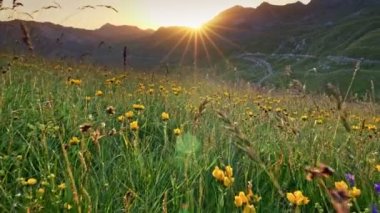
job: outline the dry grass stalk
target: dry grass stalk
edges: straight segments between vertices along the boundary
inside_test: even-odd
[[[23,35],[22,40],[26,46],[27,46],[29,51],[33,53],[34,49],[33,44],[32,45],[30,34],[28,29],[24,22],[21,22],[20,24],[21,30]]]
[[[206,105],[211,101],[207,99],[206,99],[202,101],[198,108],[198,111],[195,113],[194,120],[193,120],[195,125],[193,126],[198,126],[200,117],[202,116],[206,109]]]
[[[226,125],[226,129],[228,129],[233,135],[239,139],[239,141],[234,142],[234,145],[239,149],[247,154],[249,158],[250,158],[257,163],[260,167],[269,177],[274,186],[281,197],[284,197],[285,195],[281,188],[281,187],[273,172],[270,171],[262,160],[261,161],[260,153],[252,147],[252,144],[250,140],[242,133],[238,127],[237,123],[234,122],[229,119],[227,115],[222,112],[217,112],[217,113],[219,117]]]
[[[163,196],[163,200],[162,207],[163,213],[168,213],[167,202],[168,195],[167,191],[165,191]]]
[[[132,190],[128,190],[128,192],[124,195],[123,199],[124,205],[124,211],[127,213],[128,211],[129,213],[132,206],[133,202],[136,197],[136,195]]]
[[[22,3],[17,1],[18,0],[13,0],[12,9],[15,9],[16,7],[23,6],[23,4]]]
[[[126,71],[127,63],[128,50],[127,46],[125,46],[123,52],[123,63],[124,71]]]
[[[347,111],[343,108],[344,103],[347,97],[349,90],[348,90],[346,95],[344,99],[343,99],[339,90],[339,89],[332,84],[330,83],[327,84],[327,88],[331,93],[331,94],[334,98],[336,102],[337,110],[338,110],[340,114],[339,115],[340,120],[344,127],[347,132],[351,132],[351,127],[349,124]],[[350,87],[349,88],[350,90]]]

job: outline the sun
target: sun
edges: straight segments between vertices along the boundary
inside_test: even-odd
[[[193,23],[189,24],[185,25],[185,26],[190,28],[194,30],[201,30],[203,28],[204,24],[205,23]]]

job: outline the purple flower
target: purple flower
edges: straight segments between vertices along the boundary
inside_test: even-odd
[[[355,185],[355,176],[353,174],[349,173],[345,174],[345,177],[350,186],[350,187],[354,187]]]
[[[374,204],[373,204],[371,209],[371,213],[379,213],[379,212],[376,205]]]
[[[380,195],[380,183],[375,183],[374,185],[374,189],[377,194]]]

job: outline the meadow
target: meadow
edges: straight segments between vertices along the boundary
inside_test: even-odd
[[[332,90],[330,95],[322,94],[314,95],[292,90],[274,91],[256,90],[246,86],[232,86],[215,78],[207,79],[200,73],[175,73],[108,70],[88,65],[76,65],[65,62],[47,62],[38,58],[22,57],[13,58],[8,55],[1,55],[0,92],[0,212],[275,212],[376,212],[380,205],[380,145],[378,126],[380,122],[379,105],[373,100],[368,102],[348,101],[349,92]]]

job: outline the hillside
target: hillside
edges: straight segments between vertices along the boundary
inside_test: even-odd
[[[57,58],[94,63],[98,65],[122,67],[122,54],[124,46],[128,46],[128,63],[130,67],[150,69],[160,67],[163,62],[175,67],[180,66],[193,66],[219,69],[220,74],[230,79],[230,75],[226,70],[236,66],[246,81],[254,83],[280,86],[287,82],[280,83],[277,81],[285,66],[292,65],[297,76],[304,80],[305,71],[315,68],[323,74],[352,70],[354,61],[361,60],[363,68],[368,72],[376,74],[380,61],[380,38],[379,34],[380,22],[380,1],[374,0],[312,0],[309,4],[305,5],[299,2],[282,6],[272,5],[265,2],[256,8],[247,8],[236,6],[222,12],[206,23],[202,29],[198,31],[184,27],[162,27],[155,31],[149,30],[142,30],[132,26],[115,26],[108,24],[94,31],[70,28],[47,23],[25,22],[31,33],[31,39],[37,54],[50,58]],[[22,36],[18,20],[9,22],[0,22],[0,50],[8,52],[25,53],[27,49],[21,41]],[[254,54],[266,63],[270,64],[273,70],[273,75],[267,76],[251,61],[239,58],[240,54]]]
[[[380,147],[380,105],[353,99],[344,103],[345,108],[337,108],[337,101],[326,95],[311,95],[291,91],[255,89],[246,86],[234,87],[214,76],[204,79],[204,73],[197,72],[190,76],[185,69],[167,74],[163,72],[147,73],[136,71],[120,71],[106,72],[100,66],[78,65],[69,66],[67,61],[51,62],[38,58],[0,55],[0,189],[0,212],[206,212],[316,212],[333,212],[337,207],[332,193],[341,193],[344,200],[340,207],[360,212],[377,208],[374,203],[379,204],[380,158],[378,151]],[[291,194],[301,194],[302,201],[296,201]]]

